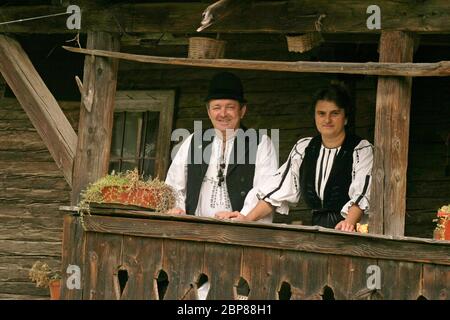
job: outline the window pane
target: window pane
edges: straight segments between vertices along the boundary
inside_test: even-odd
[[[114,115],[112,136],[111,149],[110,153],[112,157],[120,157],[121,153],[123,130],[124,111],[119,113],[115,113]]]
[[[137,147],[139,130],[142,117],[142,113],[134,113],[126,112],[125,130],[125,134],[123,148],[123,157],[138,157],[137,151],[138,153]]]
[[[138,164],[137,161],[123,161],[122,164],[122,170],[120,171],[124,172],[128,170],[135,170],[133,169],[138,168]]]
[[[155,178],[155,174],[154,176],[155,170],[155,160],[144,160],[144,164],[142,170],[144,177],[144,179],[148,179],[150,177]]]
[[[145,142],[144,157],[155,157],[156,155],[156,145],[159,126],[159,112],[147,112],[147,118]]]
[[[109,167],[109,173],[110,173],[114,170],[117,174],[119,171],[119,163],[118,161],[116,162],[110,162]]]

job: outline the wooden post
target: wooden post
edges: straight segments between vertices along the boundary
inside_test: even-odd
[[[113,116],[115,95],[117,79],[118,60],[116,59],[90,56],[86,56],[84,68],[82,100],[80,111],[79,129],[78,132],[79,138],[74,162],[72,195],[71,200],[73,205],[78,204],[80,192],[87,187],[87,185],[104,176],[108,171],[113,121]],[[103,32],[94,32],[88,31],[87,47],[114,51],[119,51],[119,36]],[[90,106],[85,105],[87,100],[92,101]],[[89,97],[89,99],[84,99],[84,97]]]
[[[378,80],[376,107],[375,138],[375,154],[372,187],[370,227],[371,233],[375,233],[391,235],[404,235],[406,204],[406,178],[408,159],[408,151],[410,108],[412,77],[391,77],[381,76]],[[400,31],[389,31],[381,33],[380,46],[380,62],[413,62],[414,39],[412,35]]]
[[[18,42],[11,38],[0,34],[0,72],[3,76],[28,116],[30,120],[45,144],[57,165],[61,169],[68,184],[72,185],[72,172],[77,140],[77,135],[53,96],[37,72],[27,55]]]

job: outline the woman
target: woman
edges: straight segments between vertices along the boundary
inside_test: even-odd
[[[230,218],[253,221],[261,219],[275,210],[280,213],[287,214],[289,210],[289,204],[297,204],[301,195],[312,212],[312,224],[345,231],[354,231],[363,214],[368,212],[369,206],[370,183],[373,159],[373,147],[369,142],[346,131],[346,127],[351,111],[351,98],[345,89],[338,85],[330,85],[327,89],[321,90],[314,99],[314,115],[316,128],[321,133],[317,136],[300,139],[293,148],[287,161],[267,183],[260,187],[258,193],[259,203],[245,216],[238,212],[220,213],[215,216],[222,219]]]

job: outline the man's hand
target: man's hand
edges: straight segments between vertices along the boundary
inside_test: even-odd
[[[229,212],[227,211],[223,211],[215,214],[215,217],[222,220],[226,219],[239,220],[243,220],[241,221],[247,220],[245,215],[243,215],[238,211]]]
[[[350,222],[346,219],[344,220],[339,222],[335,227],[336,230],[339,230],[351,232],[356,231],[355,229],[355,225]]]
[[[173,208],[167,211],[168,214],[186,214],[185,210],[184,210],[180,208],[176,207],[177,208]]]
[[[335,227],[336,230],[339,230],[351,232],[356,231],[356,223],[360,221],[362,214],[363,216],[363,211],[355,204],[353,204],[349,209],[346,219],[338,223]]]

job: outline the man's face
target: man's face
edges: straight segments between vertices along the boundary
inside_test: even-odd
[[[335,138],[344,132],[345,126],[346,117],[344,109],[339,108],[334,102],[324,100],[320,100],[316,103],[315,110],[315,121],[317,129],[323,137]]]
[[[211,121],[215,129],[220,131],[225,135],[227,128],[232,130],[240,128],[240,121],[245,114],[246,110],[246,106],[241,106],[239,102],[235,100],[227,99],[216,99],[209,101],[208,114]]]

